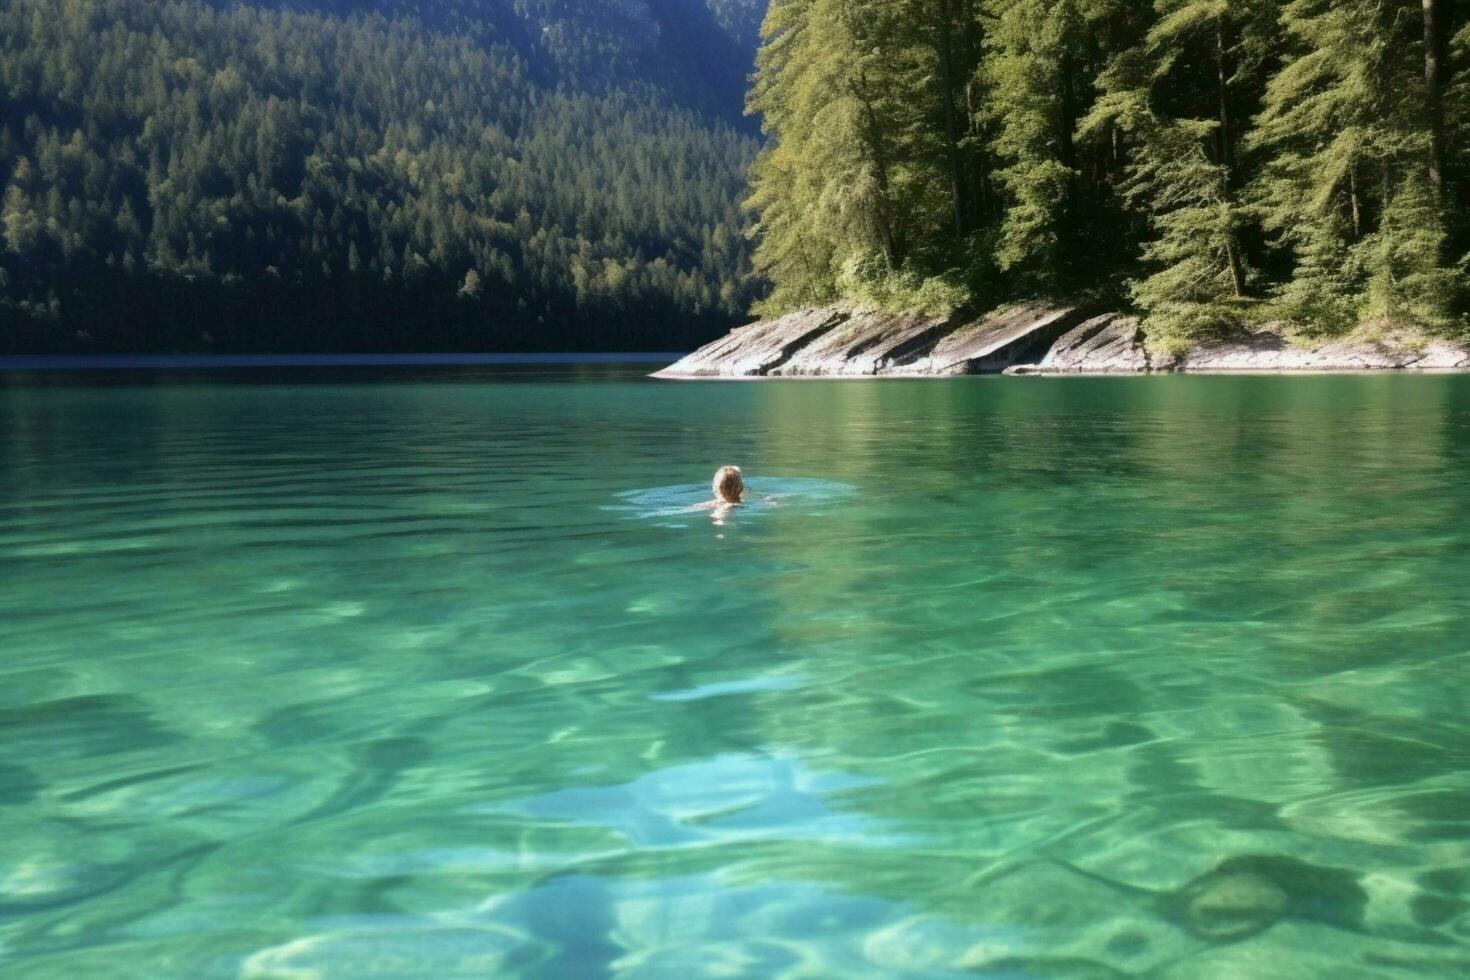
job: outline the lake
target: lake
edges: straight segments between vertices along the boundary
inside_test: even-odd
[[[685,384],[644,381],[645,365],[601,364],[0,375],[0,972],[7,977],[1090,977],[1465,976],[1470,964],[1470,377],[1155,378]],[[760,499],[721,518],[690,509],[721,463],[739,463]]]

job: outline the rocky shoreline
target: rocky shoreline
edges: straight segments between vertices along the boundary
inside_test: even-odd
[[[1295,341],[1279,326],[1269,325],[1198,344],[1165,358],[1151,352],[1143,328],[1135,317],[1071,307],[1017,305],[982,315],[929,317],[883,313],[841,306],[801,311],[741,327],[652,376],[669,379],[738,379],[824,377],[946,377],[971,374],[1048,375],[1132,375],[1162,373],[1259,373],[1401,371],[1470,371],[1470,346],[1404,329],[1310,343]]]

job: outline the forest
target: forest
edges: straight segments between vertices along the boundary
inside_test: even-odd
[[[1318,335],[1401,322],[1444,331],[1464,329],[1470,242],[1470,11],[1445,0],[771,0],[749,108],[763,119],[767,140],[753,170],[749,203],[757,218],[756,266],[772,287],[757,309],[774,312],[845,298],[913,310],[998,303],[1035,295],[1139,310],[1151,338],[1174,344],[1269,317]]]
[[[418,23],[424,31],[467,36],[485,45],[511,48],[523,61],[531,78],[541,83],[603,92],[632,84],[652,86],[663,99],[721,117],[754,133],[758,128],[743,116],[743,102],[767,0],[208,0],[222,10],[242,2],[276,9],[350,17],[365,14]]]
[[[1174,342],[1256,321],[1283,320],[1318,335],[1402,322],[1447,332],[1466,329],[1470,300],[1470,4],[1433,0],[772,0],[203,0],[7,0],[0,16],[0,350],[687,350],[749,317],[842,300],[911,311],[990,307],[1032,297],[1139,311],[1151,337]]]
[[[756,13],[749,0],[718,0],[683,17],[679,31],[651,5],[575,0],[438,0],[422,4],[329,0],[250,4],[139,0],[9,0],[0,7],[0,351],[163,351],[680,349],[711,338],[742,318],[762,287],[752,268],[740,196],[759,141],[742,114],[745,64],[753,57]],[[671,42],[700,64],[659,63]]]

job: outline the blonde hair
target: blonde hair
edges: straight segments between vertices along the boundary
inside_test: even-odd
[[[727,503],[739,503],[743,494],[744,488],[742,473],[738,466],[723,466],[716,472],[712,484],[712,490],[717,498]]]

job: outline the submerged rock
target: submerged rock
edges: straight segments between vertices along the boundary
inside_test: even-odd
[[[1185,906],[1185,920],[1191,931],[1202,938],[1212,941],[1230,941],[1254,934],[1272,925],[1284,915],[1288,904],[1288,896],[1285,890],[1264,875],[1247,872],[1227,873],[1208,875],[1190,889]]]
[[[1352,931],[1361,931],[1367,896],[1355,875],[1343,869],[1316,865],[1290,857],[1275,855],[1244,855],[1224,860],[1215,869],[1198,877],[1170,899],[1187,928],[1199,937],[1214,942],[1230,942],[1253,935],[1286,918],[1317,922]]]

